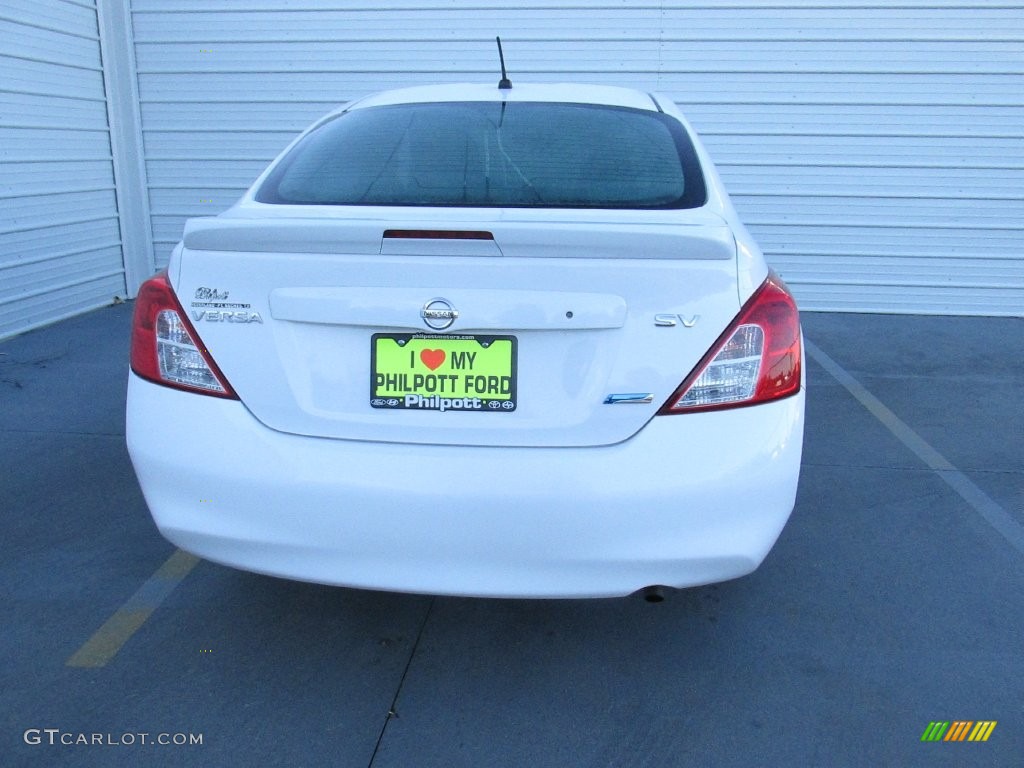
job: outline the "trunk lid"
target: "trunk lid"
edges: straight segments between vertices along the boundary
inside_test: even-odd
[[[191,221],[169,271],[175,290],[207,348],[250,412],[271,429],[312,437],[410,443],[494,446],[598,446],[624,441],[643,427],[739,311],[734,238],[724,220],[708,210],[612,211],[446,210],[441,218],[416,209],[318,209],[277,208],[261,219],[226,216]],[[420,393],[418,402],[405,400],[410,387]]]

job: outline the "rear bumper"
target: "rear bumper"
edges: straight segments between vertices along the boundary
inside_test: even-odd
[[[793,508],[800,465],[804,394],[758,407],[654,418],[637,436],[617,445],[594,448],[494,448],[408,445],[310,438],[276,432],[260,424],[240,403],[184,393],[146,382],[132,374],[129,382],[127,436],[130,454],[156,525],[172,543],[209,560],[255,572],[320,583],[408,592],[509,597],[589,597],[625,595],[649,585],[691,586],[743,576],[758,567],[778,537]]]

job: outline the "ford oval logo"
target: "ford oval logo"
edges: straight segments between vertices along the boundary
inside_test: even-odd
[[[440,331],[448,329],[459,316],[459,312],[446,300],[442,298],[434,298],[426,303],[419,314],[429,328]]]

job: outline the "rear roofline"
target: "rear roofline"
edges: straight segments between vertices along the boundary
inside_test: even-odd
[[[622,107],[652,111],[661,111],[658,104],[651,95],[639,90],[615,86],[567,83],[545,84],[528,83],[516,84],[513,88],[500,90],[495,86],[476,83],[461,83],[421,86],[390,90],[371,95],[350,104],[344,110],[413,103],[482,101],[575,103]]]

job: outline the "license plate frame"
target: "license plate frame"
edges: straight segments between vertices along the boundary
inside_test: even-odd
[[[392,333],[376,333],[371,335],[370,388],[370,406],[376,409],[407,411],[513,413],[517,407],[518,339],[511,335]]]

